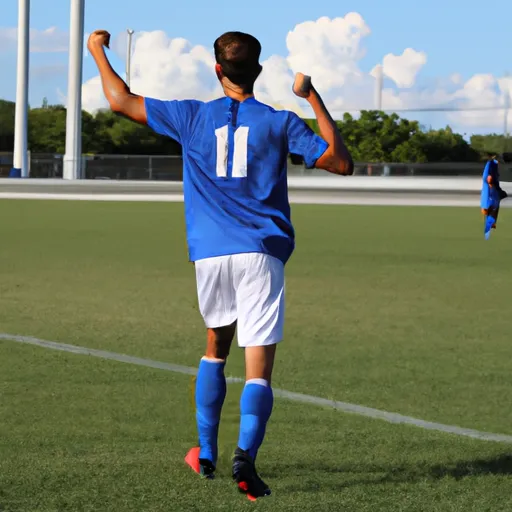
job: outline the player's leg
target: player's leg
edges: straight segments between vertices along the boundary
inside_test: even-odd
[[[234,289],[232,284],[229,257],[205,259],[195,262],[199,307],[207,328],[207,343],[205,355],[200,361],[195,388],[196,418],[199,442],[199,448],[192,449],[187,456],[186,461],[195,470],[204,476],[212,478],[217,461],[218,449],[218,433],[222,407],[226,394],[226,383],[224,369],[236,328],[236,306]]]
[[[224,373],[224,369],[234,335],[236,323],[230,326],[215,328],[208,328],[207,335],[207,346],[205,356],[201,359],[197,376],[195,390],[196,418],[199,442],[199,449],[197,456],[199,467],[199,472],[205,476],[211,476],[215,470],[218,453],[218,433],[222,408],[226,394],[226,381]]]
[[[241,277],[238,283],[235,277],[237,286],[238,334],[239,345],[245,348],[246,374],[246,383],[242,392],[240,403],[241,418],[238,445],[233,462],[233,475],[241,490],[253,498],[270,494],[270,489],[259,477],[256,471],[255,462],[260,447],[264,439],[267,425],[273,406],[273,395],[271,382],[277,343],[282,340],[284,323],[284,264],[280,261],[265,254],[248,254],[241,258]]]
[[[246,347],[246,382],[240,400],[240,427],[238,444],[233,461],[233,478],[237,483],[240,491],[245,492],[250,500],[254,500],[260,497],[271,495],[270,487],[259,477],[255,464],[257,454],[265,436],[266,429],[273,407],[273,394],[271,386],[271,374],[277,345],[273,345]]]
[[[266,432],[266,426],[271,414],[273,406],[273,395],[271,381],[276,349],[276,344],[258,346],[249,346],[245,348],[246,370],[246,382],[240,400],[241,417],[238,447],[249,454],[251,458],[255,461]]]
[[[493,229],[496,229],[496,227],[499,215],[500,207],[501,206],[497,206],[495,214],[495,222],[493,226]]]

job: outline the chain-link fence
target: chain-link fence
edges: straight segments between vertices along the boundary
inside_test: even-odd
[[[82,156],[82,177],[87,179],[144,180],[182,181],[182,160],[180,156],[106,155]],[[482,174],[484,163],[432,163],[424,164],[402,163],[364,163],[356,162],[354,175],[363,176],[445,176],[449,177],[464,176],[478,176]],[[30,154],[30,178],[62,178],[63,172],[63,155],[55,154]],[[299,159],[290,157],[288,171],[290,176],[298,176],[327,175],[327,173],[313,169],[306,169]],[[0,176],[7,177],[12,166],[12,153],[0,154]],[[500,169],[502,180],[507,181],[512,181],[512,163],[502,163]]]

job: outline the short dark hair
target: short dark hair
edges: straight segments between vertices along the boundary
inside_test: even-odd
[[[216,61],[221,66],[223,74],[234,84],[242,87],[245,92],[252,92],[253,87],[256,80],[261,72],[262,68],[259,62],[261,51],[261,44],[253,35],[235,31],[225,33],[218,38],[214,44],[214,49]]]

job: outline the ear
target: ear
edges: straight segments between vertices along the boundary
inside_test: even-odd
[[[219,81],[223,81],[222,80],[224,76],[223,74],[221,65],[218,63],[216,63],[215,68],[215,72]]]

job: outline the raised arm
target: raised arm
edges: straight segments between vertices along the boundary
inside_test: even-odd
[[[113,69],[105,53],[105,48],[109,48],[110,34],[104,30],[97,30],[90,35],[87,46],[98,67],[102,82],[103,90],[112,110],[138,123],[147,124],[147,117],[144,98],[138,95],[132,93],[127,85]]]
[[[352,158],[342,139],[339,129],[324,104],[320,96],[311,83],[311,79],[301,73],[297,73],[293,89],[294,93],[298,96],[306,99],[310,104],[317,119],[321,137],[323,138],[328,145],[327,150],[320,156],[316,162],[315,167],[326,170],[331,173],[345,175],[352,175],[354,171],[354,166]]]

